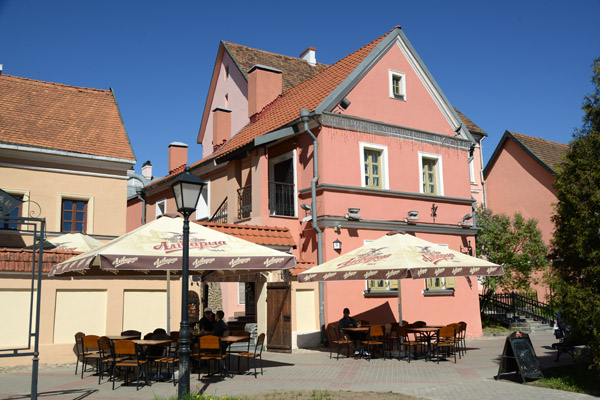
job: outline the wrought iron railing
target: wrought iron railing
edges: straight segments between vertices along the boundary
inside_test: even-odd
[[[252,210],[252,195],[251,186],[245,186],[237,190],[238,200],[238,220],[250,218]]]
[[[228,201],[227,196],[223,201],[219,207],[212,216],[209,221],[212,222],[223,223],[227,223],[228,211]]]
[[[295,184],[291,183],[273,182],[269,182],[269,207],[271,215],[286,216],[296,216],[295,209]]]
[[[555,309],[548,304],[514,292],[510,293],[495,293],[490,296],[483,295],[479,295],[480,299],[480,305],[482,314],[495,319],[506,322],[508,319],[508,314],[525,316],[549,324],[553,324],[555,317]]]

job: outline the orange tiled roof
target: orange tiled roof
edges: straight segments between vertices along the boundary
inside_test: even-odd
[[[275,102],[257,121],[248,125],[241,130],[212,156],[217,158],[230,153],[249,143],[256,138],[283,126],[299,118],[299,113],[302,108],[307,108],[312,111],[348,76],[388,33],[382,36],[335,63],[316,75],[285,92],[279,101]]]
[[[23,78],[1,74],[0,80],[0,142],[33,147],[51,149],[77,153],[135,161],[135,157],[121,118],[119,110],[112,90],[103,90],[72,86]]]
[[[7,272],[31,272],[33,252],[33,249],[22,249],[0,248],[0,271]],[[44,250],[43,254],[42,271],[45,272],[49,272],[52,266],[80,254],[79,252],[70,252],[59,250]]]
[[[310,78],[328,67],[326,64],[318,63],[312,66],[304,59],[282,55],[260,50],[237,44],[223,41],[224,47],[238,65],[243,75],[247,78],[247,72],[255,65],[265,65],[282,71],[282,90],[284,92]]]
[[[460,111],[458,109],[454,108],[454,109],[461,120],[468,130],[472,133],[477,133],[481,134],[485,136],[488,136],[486,132],[477,125],[467,117]]]
[[[307,270],[316,265],[310,261],[306,261],[297,259],[296,262],[296,268],[290,269],[290,272],[292,276],[298,276],[298,274]]]
[[[509,131],[507,131],[528,149],[545,164],[550,169],[554,170],[556,165],[562,161],[562,157],[569,151],[569,145],[561,143],[554,142]]]
[[[258,244],[263,245],[291,247],[296,247],[296,243],[294,241],[291,234],[287,228],[267,226],[263,226],[239,224],[228,224],[209,222],[195,222],[204,226],[218,231],[227,234]]]

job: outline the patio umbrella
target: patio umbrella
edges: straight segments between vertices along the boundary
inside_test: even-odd
[[[55,265],[49,273],[49,277],[65,274],[101,275],[124,274],[152,274],[163,275],[165,271],[182,271],[182,242],[183,218],[166,216],[152,221],[97,248]],[[189,274],[204,274],[208,280],[214,281],[234,275],[294,268],[296,263],[293,255],[281,252],[222,233],[197,224],[190,224],[189,263]]]
[[[303,272],[298,275],[298,282],[358,280],[420,279],[431,278],[465,276],[483,276],[500,275],[504,273],[502,266],[455,251],[402,232],[391,232],[376,240],[356,249]],[[401,321],[402,315],[400,300],[400,283],[398,287],[399,311]]]
[[[101,246],[103,243],[93,237],[80,233],[69,233],[63,235],[48,239],[42,245],[44,249],[53,249],[76,252],[86,252]],[[33,248],[33,244],[32,246],[28,246],[28,248]]]

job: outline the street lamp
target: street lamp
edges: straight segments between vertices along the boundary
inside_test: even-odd
[[[195,211],[198,200],[206,183],[197,176],[193,175],[189,167],[186,167],[184,171],[175,181],[171,186],[173,191],[178,211],[184,216],[183,235],[182,270],[182,294],[180,332],[179,341],[179,375],[178,398],[182,399],[186,393],[190,393],[190,367],[189,369],[191,351],[190,346],[190,334],[188,318],[188,296],[189,254],[189,216]]]

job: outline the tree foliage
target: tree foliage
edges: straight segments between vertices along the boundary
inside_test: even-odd
[[[537,225],[537,219],[525,219],[520,213],[516,213],[512,220],[506,214],[493,214],[491,210],[481,207],[476,210],[477,224],[482,230],[477,234],[476,246],[478,257],[484,256],[488,261],[504,265],[505,274],[501,276],[484,277],[484,285],[487,293],[491,294],[499,289],[505,292],[516,291],[526,291],[530,289],[532,283],[537,283],[532,273],[541,270],[548,265],[547,255],[548,250],[542,239],[542,234]]]
[[[587,342],[592,350],[595,366],[600,369],[600,58],[594,59],[592,81],[596,91],[584,97],[583,109],[585,113],[582,128],[575,131],[565,160],[557,169],[557,178],[555,185],[557,196],[556,214],[553,219],[556,228],[553,243],[552,254],[554,261],[552,286],[557,304],[561,307],[561,314],[567,318],[574,331]]]

